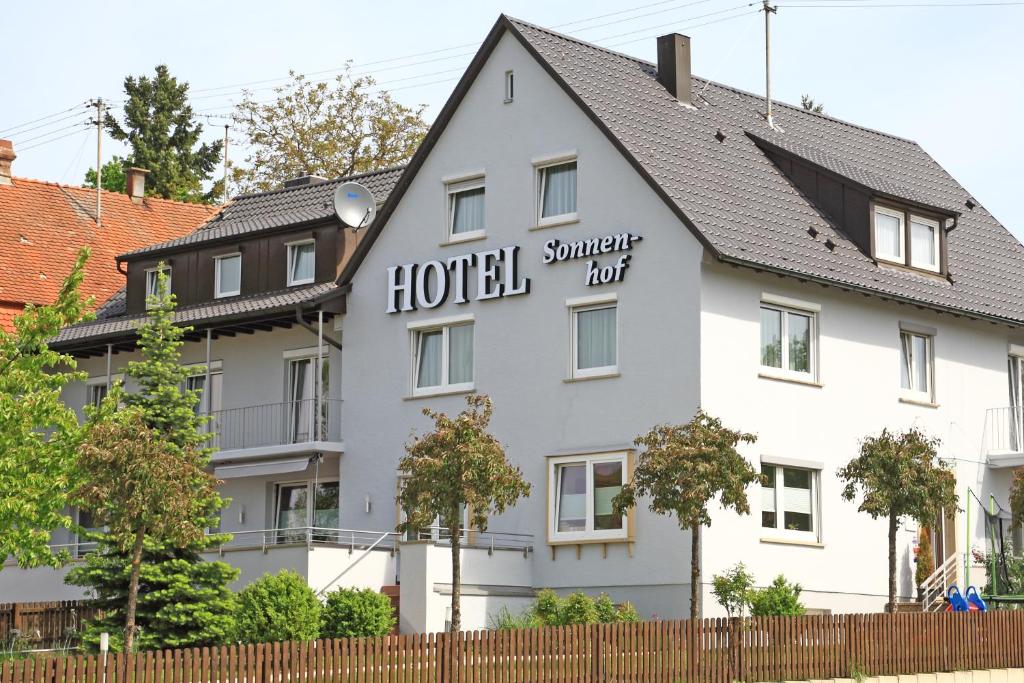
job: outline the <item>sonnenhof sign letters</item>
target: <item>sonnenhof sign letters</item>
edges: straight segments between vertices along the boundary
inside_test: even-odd
[[[519,245],[449,257],[446,261],[432,260],[421,264],[413,263],[388,267],[388,292],[387,313],[393,313],[436,308],[453,296],[456,304],[528,294],[530,290],[530,277],[520,277],[518,263]],[[642,237],[628,232],[568,242],[552,239],[544,242],[542,263],[549,264],[585,258],[590,258],[586,265],[585,284],[591,286],[622,281],[631,258],[631,254],[621,254],[615,263],[602,266],[595,257],[606,253],[631,251],[635,242],[641,241]],[[476,283],[475,296],[470,297],[470,283],[474,279]]]

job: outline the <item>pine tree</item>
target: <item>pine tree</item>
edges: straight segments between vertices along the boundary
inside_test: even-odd
[[[172,647],[187,644],[208,644],[224,642],[230,632],[233,598],[226,585],[237,578],[239,572],[223,562],[204,562],[199,553],[230,538],[225,535],[195,537],[178,547],[166,540],[146,536],[141,557],[137,612],[134,622],[139,636],[135,648]],[[205,417],[196,414],[197,392],[181,390],[188,372],[180,363],[180,349],[188,329],[174,325],[175,298],[167,289],[167,278],[161,263],[157,293],[147,301],[149,318],[139,331],[141,360],[128,363],[127,373],[140,388],[132,394],[114,391],[102,410],[120,400],[127,410],[137,411],[148,428],[172,454],[200,468],[208,465],[211,449],[204,447],[210,435],[201,431]],[[83,565],[69,572],[66,582],[88,588],[96,605],[104,611],[104,617],[86,628],[86,643],[96,644],[100,631],[111,633],[113,647],[123,647],[122,635],[126,621],[132,560],[123,536],[112,533],[94,535],[100,547]],[[217,516],[224,503],[215,490],[199,486],[197,498],[189,502],[195,516],[193,523],[209,528],[217,526]]]

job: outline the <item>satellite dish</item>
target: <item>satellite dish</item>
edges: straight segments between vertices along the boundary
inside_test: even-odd
[[[372,194],[366,187],[354,182],[346,182],[337,187],[334,193],[334,208],[336,214],[343,224],[355,230],[369,226],[374,220],[376,213],[376,203]]]

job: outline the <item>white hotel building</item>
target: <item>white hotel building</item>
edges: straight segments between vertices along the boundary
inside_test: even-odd
[[[127,294],[106,305],[99,320],[65,330],[54,345],[79,355],[90,382],[67,390],[68,402],[93,401],[131,360],[151,268],[168,262],[182,322],[193,326],[184,361],[211,367],[195,376],[218,434],[214,465],[230,503],[221,525],[236,536],[218,555],[244,570],[240,583],[285,566],[298,570],[317,589],[361,584],[399,594],[403,631],[443,629],[451,582],[448,551],[438,533],[411,542],[395,537],[397,464],[412,433],[430,428],[423,407],[459,412],[468,392],[486,393],[494,402],[493,430],[533,486],[532,496],[466,539],[464,624],[477,629],[502,605],[524,606],[537,589],[578,590],[633,602],[644,616],[681,617],[688,612],[690,538],[672,521],[640,507],[625,519],[611,513],[609,500],[631,473],[634,438],[659,422],[685,423],[698,407],[759,438],[742,452],[772,483],[750,489],[751,516],[716,510],[701,549],[704,615],[722,613],[709,592],[710,576],[742,560],[764,586],[780,573],[802,585],[808,608],[836,612],[881,610],[886,600],[886,526],[841,500],[836,470],[856,455],[861,437],[916,426],[942,439],[940,455],[955,465],[962,507],[938,526],[935,552],[955,580],[984,581],[969,552],[984,545],[984,527],[966,491],[1006,507],[1013,467],[1024,462],[1019,436],[1024,338],[1024,248],[916,143],[778,103],[771,128],[757,96],[690,76],[689,40],[677,34],[660,39],[657,66],[502,16],[490,33],[409,166],[359,177],[381,203],[373,225],[354,234],[335,219],[329,200],[339,181],[306,178],[275,192],[237,198],[217,219],[185,238],[122,256]],[[75,597],[56,571],[0,571],[0,601]],[[898,534],[900,599],[912,601],[916,523],[909,522]]]

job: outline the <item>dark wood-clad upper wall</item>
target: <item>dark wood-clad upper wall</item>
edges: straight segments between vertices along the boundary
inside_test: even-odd
[[[842,182],[831,175],[823,173],[811,166],[781,155],[769,153],[771,159],[796,186],[804,194],[834,222],[866,254],[871,255],[870,226],[870,198],[868,194],[856,187]]]
[[[310,238],[316,239],[315,282],[328,282],[336,278],[341,259],[345,258],[350,251],[344,243],[348,237],[334,224],[326,224],[293,231],[255,236],[229,243],[221,243],[210,246],[197,245],[195,251],[179,252],[146,259],[133,260],[127,264],[127,286],[126,309],[129,314],[144,312],[146,270],[154,267],[162,260],[172,267],[172,289],[179,307],[214,301],[214,258],[225,254],[242,253],[240,297],[287,288],[287,243]],[[222,301],[229,301],[235,297],[224,297]]]

